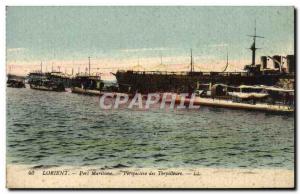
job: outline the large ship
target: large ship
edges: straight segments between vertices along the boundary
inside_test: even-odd
[[[226,71],[228,64],[228,54],[227,57],[227,63],[223,72],[210,72],[194,71],[193,56],[191,51],[190,71],[182,72],[154,71],[125,71],[119,70],[114,74],[118,82],[120,91],[132,93],[139,92],[143,93],[158,92],[175,92],[177,93],[194,91],[198,89],[209,89],[212,85],[219,84],[224,84],[233,86],[246,85],[256,85],[277,86],[288,89],[294,89],[295,58],[294,55],[280,56],[281,55],[267,56],[261,56],[261,64],[255,64],[256,58],[256,38],[263,38],[263,37],[256,35],[256,28],[253,35],[251,35],[253,42],[249,49],[252,51],[252,63],[249,65],[245,65],[244,70],[239,72],[230,72]],[[268,67],[268,60],[273,61],[273,67]]]

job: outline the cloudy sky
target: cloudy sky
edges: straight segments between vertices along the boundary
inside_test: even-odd
[[[33,70],[38,69],[42,61],[44,70],[50,71],[53,65],[56,71],[59,65],[61,70],[70,72],[73,67],[75,72],[84,71],[88,63],[88,56],[91,56],[93,71],[113,72],[119,69],[136,69],[177,71],[188,70],[190,47],[193,51],[196,70],[211,71],[220,71],[224,67],[228,50],[231,70],[241,70],[243,66],[251,61],[251,52],[247,48],[251,47],[252,39],[246,36],[254,33],[254,24],[256,19],[257,34],[265,37],[265,39],[258,39],[257,46],[261,48],[256,55],[294,54],[294,7],[7,7],[6,29],[7,69],[19,74],[25,74]],[[161,65],[161,55],[163,64]]]

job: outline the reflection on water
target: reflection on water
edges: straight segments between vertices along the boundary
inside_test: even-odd
[[[163,110],[159,109],[148,111],[121,109],[123,110],[100,110],[99,105],[99,97],[93,97],[74,94],[66,92],[62,93],[39,91],[27,89],[21,89],[7,88],[7,159],[9,163],[43,165],[96,165],[106,168],[135,167],[224,167],[271,168],[275,167],[292,169],[294,157],[294,116],[273,115],[259,112],[206,108],[202,107],[198,110]]]

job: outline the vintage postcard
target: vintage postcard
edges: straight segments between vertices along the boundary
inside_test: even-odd
[[[295,45],[295,8],[291,7],[167,6],[43,6],[7,6],[6,11],[6,71],[7,75],[6,102],[6,188],[111,188],[170,189],[287,188],[295,188]]]

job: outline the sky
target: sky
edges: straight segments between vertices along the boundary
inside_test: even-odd
[[[255,20],[256,20],[257,34],[266,38],[257,40],[257,47],[262,48],[257,51],[256,63],[259,63],[259,56],[280,54],[281,55],[294,54],[294,7],[203,7],[199,6],[191,7],[184,6],[180,7],[173,6],[169,7],[73,7],[62,6],[64,7],[7,7],[6,16],[6,51],[7,71],[17,74],[26,74],[31,71],[40,69],[40,64],[43,63],[43,71],[50,71],[52,68],[70,73],[72,68],[74,72],[86,71],[89,55],[91,58],[92,72],[100,72],[108,76],[119,69],[182,71],[188,71],[190,60],[190,48],[193,52],[195,70],[204,71],[220,71],[225,67],[227,51],[229,58],[229,70],[236,71],[242,70],[244,65],[251,63],[251,52],[248,48],[252,45],[252,38],[248,36],[254,33]]]

